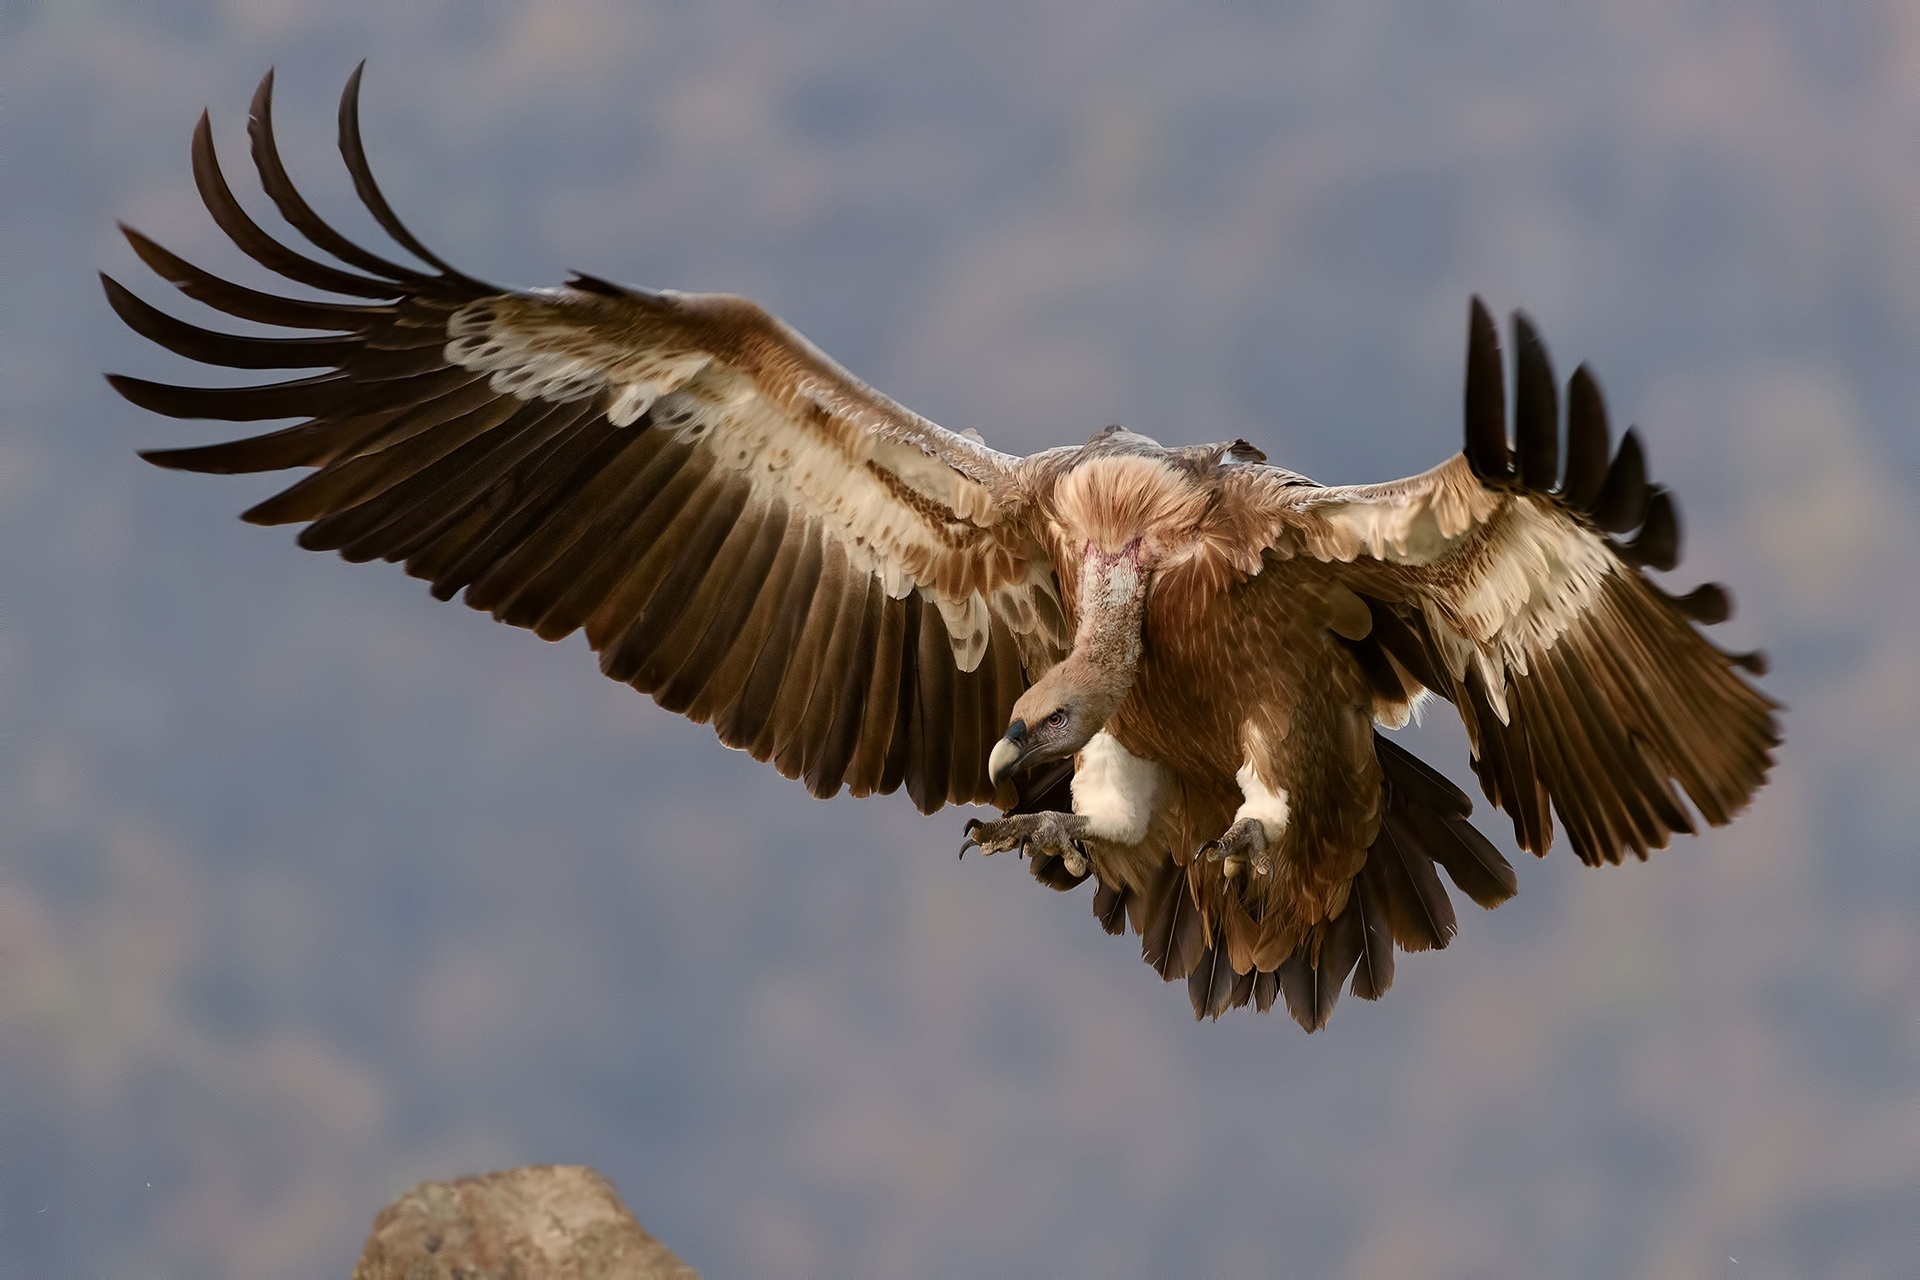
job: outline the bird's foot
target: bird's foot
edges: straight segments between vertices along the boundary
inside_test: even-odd
[[[1234,823],[1221,837],[1202,846],[1200,852],[1208,861],[1221,864],[1222,873],[1231,880],[1250,870],[1257,876],[1269,876],[1274,870],[1264,823],[1255,818],[1242,818]]]
[[[1089,821],[1085,816],[1053,811],[1009,815],[993,821],[970,819],[966,825],[961,855],[971,846],[986,854],[1018,849],[1025,855],[1050,855],[1059,858],[1070,875],[1079,876],[1087,874],[1090,868],[1089,856],[1083,840]]]

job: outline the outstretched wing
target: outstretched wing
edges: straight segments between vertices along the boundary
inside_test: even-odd
[[[309,467],[313,472],[244,515],[255,524],[302,522],[301,546],[399,562],[444,600],[464,590],[467,604],[553,640],[583,627],[605,670],[823,795],[907,789],[920,809],[993,798],[985,760],[1017,696],[1063,649],[1063,622],[1051,563],[1023,531],[1013,459],[927,422],[863,384],[774,317],[742,298],[641,292],[580,276],[559,290],[507,292],[458,273],[424,248],[395,217],[369,173],[358,130],[358,69],[340,101],[340,149],[362,201],[394,240],[433,269],[412,269],[358,247],[323,222],[291,185],[272,138],[270,72],[254,99],[249,130],[260,182],[286,222],[345,267],[320,262],[273,239],[240,207],[221,173],[204,114],[193,139],[194,178],[215,221],[246,254],[289,280],[348,300],[310,301],[254,291],[210,275],[127,229],[135,253],[188,296],[236,318],[313,334],[272,338],[216,333],[168,316],[104,277],[110,304],[133,329],[172,351],[218,367],[319,372],[266,386],[192,389],[115,376],[112,384],[132,402],[168,416],[240,421],[299,418],[297,425],[231,442],[144,454],[160,466],[222,474]]]
[[[1515,315],[1517,448],[1508,448],[1502,361],[1493,320],[1475,298],[1470,322],[1465,453],[1418,477],[1383,485],[1327,488],[1300,485],[1297,477],[1244,472],[1249,501],[1265,521],[1271,554],[1346,563],[1355,599],[1333,625],[1369,672],[1382,702],[1404,705],[1424,687],[1453,701],[1465,721],[1479,778],[1489,798],[1512,815],[1519,844],[1543,854],[1552,840],[1552,807],[1584,862],[1619,861],[1627,848],[1641,856],[1694,826],[1674,784],[1711,825],[1729,822],[1764,780],[1778,738],[1771,701],[1739,674],[1765,674],[1761,656],[1722,652],[1698,630],[1730,615],[1730,597],[1714,583],[1676,599],[1649,581],[1643,569],[1669,570],[1679,561],[1679,523],[1671,494],[1646,480],[1642,448],[1631,430],[1611,457],[1606,413],[1598,387],[1583,365],[1568,383],[1565,473],[1561,472],[1556,383],[1545,349],[1524,316]]]

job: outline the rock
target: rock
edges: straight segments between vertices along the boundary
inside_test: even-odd
[[[446,1182],[421,1182],[379,1213],[351,1280],[699,1280],[696,1272],[639,1226],[610,1183],[594,1170],[581,1166],[534,1165]]]

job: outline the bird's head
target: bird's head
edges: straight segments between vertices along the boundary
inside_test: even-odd
[[[1008,729],[989,754],[989,779],[996,788],[1005,779],[1038,764],[1074,755],[1098,732],[1114,709],[1115,700],[1100,696],[1100,691],[1074,678],[1077,664],[1071,658],[1052,669],[1015,703]]]

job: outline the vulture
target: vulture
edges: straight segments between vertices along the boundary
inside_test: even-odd
[[[1392,984],[1396,952],[1446,947],[1457,922],[1442,876],[1484,908],[1516,893],[1513,867],[1471,823],[1469,796],[1388,736],[1433,697],[1460,713],[1481,790],[1511,818],[1517,846],[1544,856],[1559,828],[1583,863],[1618,863],[1738,814],[1766,778],[1778,736],[1761,655],[1725,652],[1700,631],[1731,611],[1720,585],[1672,595],[1647,576],[1675,566],[1681,539],[1674,498],[1652,482],[1634,430],[1612,443],[1600,386],[1583,366],[1562,386],[1529,319],[1513,315],[1511,416],[1499,330],[1479,298],[1469,306],[1464,450],[1424,474],[1385,484],[1327,487],[1274,465],[1246,441],[1173,448],[1119,427],[1023,459],[932,423],[870,388],[773,315],[741,297],[644,290],[581,274],[556,289],[504,290],[453,269],[401,224],[370,173],[358,126],[358,68],[339,103],[339,147],[359,200],[412,263],[370,251],[325,223],[291,182],[273,137],[271,72],[258,87],[248,123],[252,160],[268,200],[310,249],[269,232],[233,196],[202,114],[190,147],[195,184],[215,223],[252,260],[321,298],[260,291],[215,276],[126,227],[134,254],[191,300],[282,336],[222,332],[177,319],[102,276],[110,306],[136,333],[183,357],[228,369],[300,372],[262,385],[187,387],[112,375],[125,399],[167,417],[292,424],[231,441],[143,453],[160,467],[223,474],[306,468],[306,475],[243,514],[252,524],[301,524],[300,546],[398,563],[433,590],[552,641],[583,630],[604,671],[824,797],[905,791],[919,809],[991,804],[1000,816],[968,821],[962,850],[1020,851],[1039,881],[1062,891],[1093,879],[1093,913],[1108,932],[1139,934],[1145,960],[1166,980],[1185,979],[1196,1017],[1278,1002],[1309,1032],[1324,1027],[1343,989],[1375,1000]]]

